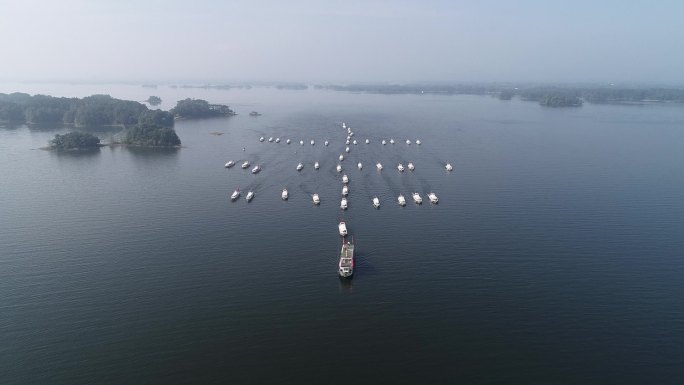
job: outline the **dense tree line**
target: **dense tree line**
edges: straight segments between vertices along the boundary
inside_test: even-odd
[[[177,102],[177,105],[170,112],[175,116],[181,118],[203,118],[208,117],[231,116],[236,114],[229,106],[217,104],[209,104],[207,101],[199,99],[192,99],[188,98]]]
[[[150,96],[146,101],[152,106],[157,106],[161,104],[162,100],[160,97],[156,96]]]
[[[123,143],[131,145],[150,147],[162,147],[179,146],[181,142],[174,129],[170,128],[151,125],[137,125],[128,128],[125,133]]]
[[[100,140],[97,136],[87,133],[75,131],[63,135],[57,134],[50,142],[50,147],[60,150],[66,150],[87,149],[98,148],[100,144]]]

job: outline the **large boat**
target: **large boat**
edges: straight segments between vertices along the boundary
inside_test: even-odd
[[[378,197],[376,196],[372,199],[373,205],[375,208],[379,208],[380,206],[380,202]]]
[[[342,198],[341,202],[340,207],[342,210],[346,210],[348,206],[348,203],[346,198]]]
[[[339,234],[343,237],[347,235],[347,230],[346,225],[344,221],[341,221],[338,226],[339,232]]]
[[[314,167],[317,171],[320,167],[320,165],[318,161],[316,161],[314,165]]]
[[[261,167],[258,165],[256,165],[252,170],[251,172],[254,174],[256,174],[261,171]]]
[[[429,192],[428,195],[428,197],[431,203],[436,204],[439,202],[438,198],[435,193],[431,192]]]
[[[253,199],[254,195],[254,192],[253,191],[249,191],[246,197],[247,202],[249,202]]]
[[[283,200],[287,200],[289,196],[288,191],[285,187],[282,191],[282,192],[281,196]]]
[[[342,167],[339,163],[336,167],[337,172],[342,172]]]
[[[338,272],[340,277],[347,278],[351,277],[353,275],[354,267],[354,249],[353,238],[351,241],[347,241],[343,240],[338,267]]]
[[[449,163],[448,162],[445,166],[445,169],[448,171],[452,171],[453,169],[452,165]]]
[[[422,202],[422,198],[419,193],[415,192],[412,195],[413,199],[416,204],[421,204]]]
[[[349,179],[347,175],[345,173],[342,177],[342,182],[346,184],[347,183],[349,183]]]
[[[404,168],[403,164],[399,163],[397,167],[397,169],[401,172],[405,171],[404,170]]]
[[[342,194],[343,196],[347,196],[349,192],[349,189],[347,185],[344,185],[342,189]]]
[[[319,195],[315,193],[312,197],[313,203],[317,205],[320,204],[320,200]]]
[[[249,167],[250,166],[250,162],[249,161],[245,161],[241,166],[242,169],[245,169]]]
[[[357,166],[359,170],[361,170],[363,166],[361,162],[358,162]]]
[[[408,169],[412,171],[416,168],[415,167],[413,163],[409,162],[408,165]]]
[[[232,160],[228,161],[225,165],[225,168],[229,168],[235,165],[235,162]]]
[[[239,198],[240,194],[240,191],[238,187],[232,194],[231,196],[231,200],[234,201]]]
[[[404,206],[406,205],[406,201],[404,196],[402,195],[404,194],[400,194],[398,197],[398,202],[400,206]]]
[[[303,165],[302,163],[298,163],[297,167],[296,168],[297,171],[301,171],[303,169]]]

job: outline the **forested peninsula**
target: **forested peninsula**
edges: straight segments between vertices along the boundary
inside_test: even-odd
[[[74,126],[86,131],[88,127],[107,126],[121,126],[120,142],[112,144],[120,144],[149,147],[164,147],[179,146],[181,142],[174,129],[175,118],[187,119],[236,115],[228,106],[211,104],[206,101],[198,99],[187,99],[180,101],[171,111],[151,110],[141,103],[113,98],[108,95],[94,95],[82,98],[70,98],[41,95],[31,95],[23,93],[0,94],[0,123],[14,124]],[[50,143],[50,148],[69,150],[99,147],[100,139],[93,135],[85,133],[70,133],[65,135],[57,135]]]

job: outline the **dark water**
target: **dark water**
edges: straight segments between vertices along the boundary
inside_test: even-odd
[[[151,93],[162,96],[166,108],[180,98],[199,97],[232,105],[241,116],[176,124],[185,148],[170,151],[112,148],[81,154],[60,154],[36,149],[62,129],[0,128],[0,379],[3,384],[106,384],[175,383],[291,384],[355,383],[434,384],[676,384],[684,382],[684,109],[680,106],[585,106],[579,109],[543,109],[535,104],[482,97],[382,96],[310,91],[145,89],[125,86],[63,86],[25,87],[27,91],[79,97],[98,92],[142,101]],[[336,224],[344,217],[357,245],[357,270],[350,284],[338,279],[336,271],[339,242]],[[351,180],[348,212],[339,211],[341,181],[334,168],[344,148],[343,120],[352,126],[359,141],[342,164]],[[397,194],[437,192],[440,205],[396,205]],[[263,167],[261,174],[222,166],[229,159],[250,161]],[[253,202],[228,200],[235,187],[257,192]],[[399,174],[394,167],[413,160],[417,171]],[[281,137],[281,144],[257,142],[261,136]],[[322,206],[312,207],[310,194],[320,193]],[[380,211],[370,206],[374,194],[383,201]],[[290,201],[279,199],[282,187],[290,189]],[[423,140],[422,146],[403,144],[406,138]],[[382,146],[378,140],[392,137],[398,144]],[[443,169],[447,160],[456,167],[451,174]],[[264,113],[256,119],[247,115],[252,109]],[[374,168],[376,160],[386,166],[380,174]],[[294,170],[300,160],[306,167],[299,173]]]

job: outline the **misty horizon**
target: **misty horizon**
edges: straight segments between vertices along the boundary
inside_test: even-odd
[[[56,3],[38,0],[19,3],[0,2],[0,31],[11,38],[4,43],[4,59],[0,64],[0,81],[36,82],[213,83],[280,83],[329,84],[378,83],[405,84],[426,83],[655,84],[659,85],[684,84],[684,53],[677,49],[684,40],[679,18],[684,5],[676,2],[575,2],[570,6],[527,1],[510,4],[433,1],[427,2],[352,1],[321,4],[309,0],[283,3],[269,1],[224,3],[209,1],[189,3],[177,1],[140,3],[130,1],[93,3],[81,0],[72,0]]]

